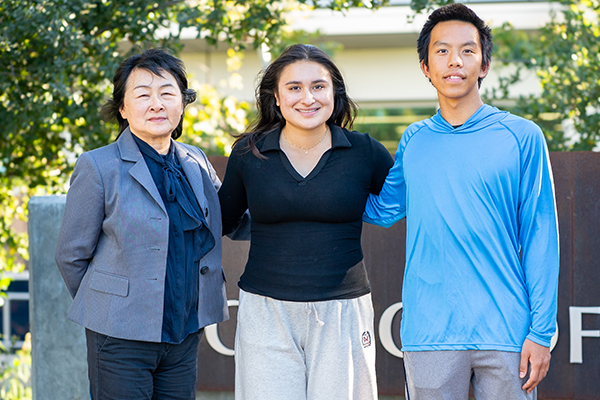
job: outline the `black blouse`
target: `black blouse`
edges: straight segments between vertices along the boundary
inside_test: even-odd
[[[136,141],[164,203],[169,218],[169,236],[166,269],[162,335],[161,342],[178,344],[184,341],[187,336],[199,330],[198,313],[199,289],[199,260],[215,246],[214,238],[208,227],[192,190],[172,146],[166,155],[162,155],[142,140],[133,135]]]
[[[369,193],[378,194],[393,163],[391,155],[381,144],[366,134],[351,131],[332,125],[332,148],[326,152],[308,176],[302,177],[294,168],[279,146],[280,129],[271,132],[256,146],[267,159],[262,161],[246,148],[246,142],[242,141],[235,147],[229,159],[223,184],[219,192],[223,219],[223,233],[227,234],[232,230],[246,209],[250,210],[252,220],[251,243],[249,258],[239,284],[240,288],[248,292],[287,301],[318,301],[359,297],[371,291],[364,263],[360,240],[362,228],[362,216]]]

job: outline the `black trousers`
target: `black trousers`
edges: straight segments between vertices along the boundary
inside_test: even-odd
[[[158,343],[128,340],[111,337],[86,329],[86,334],[88,357],[88,372],[90,383],[90,392],[92,400],[194,400],[196,395],[198,345],[202,332],[190,334],[181,344]]]

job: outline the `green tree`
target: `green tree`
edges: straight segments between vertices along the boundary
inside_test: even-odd
[[[299,7],[311,8],[309,0],[278,1],[274,0],[193,0],[181,1],[153,0],[3,0],[0,4],[0,122],[5,133],[4,140],[0,142],[0,206],[2,210],[0,221],[0,272],[21,269],[27,256],[25,235],[16,233],[14,227],[15,220],[26,220],[26,202],[32,194],[62,192],[78,154],[84,151],[107,144],[114,138],[115,127],[100,120],[99,109],[110,94],[112,75],[121,61],[138,48],[161,46],[170,48],[176,53],[181,50],[180,36],[184,28],[195,28],[198,36],[213,45],[224,41],[233,51],[232,60],[246,47],[256,48],[264,43],[271,48],[278,50],[290,35],[286,13]],[[201,102],[191,107],[186,117],[186,129],[184,139],[204,147],[211,154],[224,154],[229,146],[224,133],[238,130],[243,125],[250,106],[222,96],[210,88],[202,88]],[[386,0],[328,0],[319,4],[336,10],[358,6],[373,8],[381,6]],[[1,279],[0,290],[6,289],[7,279]]]
[[[534,70],[540,79],[541,95],[520,96],[513,111],[535,121],[544,130],[550,149],[556,151],[597,149],[600,137],[600,0],[559,0],[563,7],[559,14],[552,14],[552,20],[537,32],[528,35],[517,31],[508,24],[495,31],[496,59],[512,71],[502,77],[500,86],[491,97],[507,98],[511,86],[520,80],[524,70]]]
[[[5,134],[0,146],[0,206],[3,210],[0,222],[0,234],[4,245],[0,250],[0,269],[19,269],[17,253],[26,259],[25,237],[12,229],[15,217],[24,217],[22,205],[30,195],[42,191],[55,192],[60,190],[78,153],[108,143],[114,129],[100,121],[98,110],[109,92],[110,78],[121,59],[118,46],[125,40],[146,45],[160,45],[153,35],[158,28],[168,26],[170,14],[162,12],[161,5],[138,0],[129,2],[85,1],[5,1],[0,4],[0,118]]]

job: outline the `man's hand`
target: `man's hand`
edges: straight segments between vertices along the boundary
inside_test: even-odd
[[[531,365],[529,378],[522,388],[529,393],[536,387],[547,374],[551,357],[549,348],[535,343],[525,338],[521,353],[520,372],[519,376],[522,378],[526,377],[529,363]]]

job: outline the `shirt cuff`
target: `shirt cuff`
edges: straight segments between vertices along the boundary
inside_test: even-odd
[[[541,334],[534,331],[530,329],[529,333],[526,338],[535,343],[545,347],[550,347],[552,338],[553,334],[554,336],[554,331],[551,335],[545,334]]]

